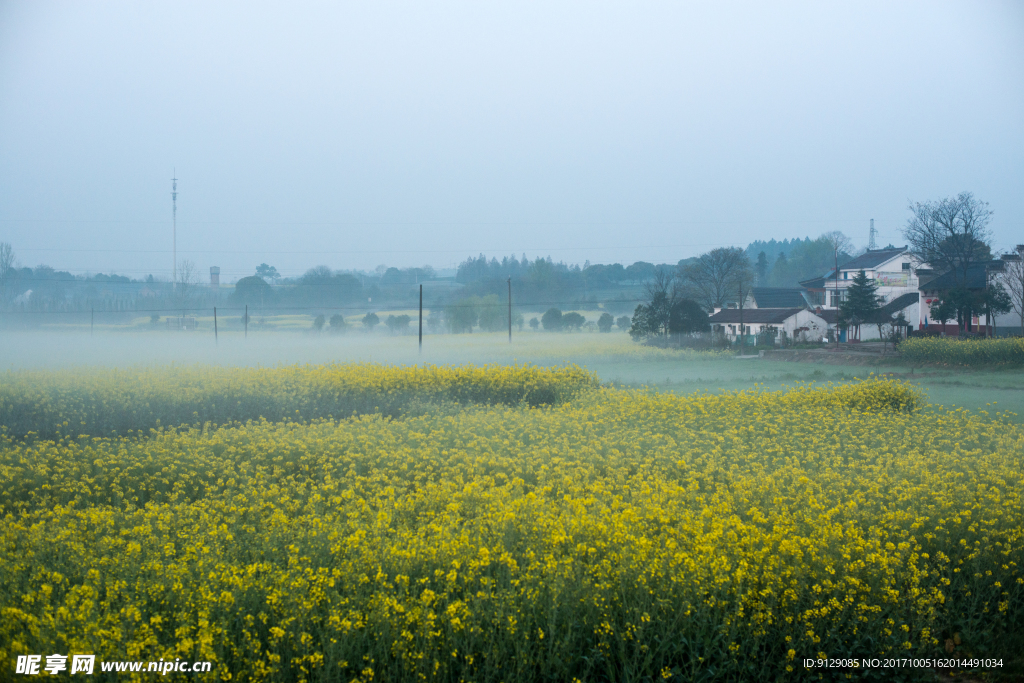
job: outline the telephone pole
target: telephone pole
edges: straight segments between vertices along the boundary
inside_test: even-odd
[[[176,258],[176,205],[177,193],[176,186],[177,180],[176,171],[172,174],[175,176],[172,180],[172,257],[173,261],[172,266],[172,290],[175,286],[177,280],[176,275],[176,267],[177,263]]]

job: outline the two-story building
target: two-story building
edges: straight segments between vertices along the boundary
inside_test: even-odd
[[[847,292],[855,276],[861,271],[878,286],[877,293],[886,312],[896,314],[901,312],[912,327],[917,328],[921,321],[919,289],[921,264],[911,254],[907,246],[891,248],[869,250],[821,277],[801,282],[807,300],[816,313],[826,321],[832,330],[837,325],[839,304],[847,299]],[[861,327],[861,339],[878,338],[877,326],[865,322]],[[840,331],[841,340],[845,335]]]

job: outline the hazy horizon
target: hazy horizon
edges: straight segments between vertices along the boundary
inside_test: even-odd
[[[1020,243],[1024,234],[1024,6],[1013,2],[820,4],[515,4],[247,5],[1,2],[0,18],[0,241],[11,242],[22,265],[167,278],[171,269],[171,176],[178,177],[178,257],[222,269],[222,281],[231,282],[265,261],[289,277],[321,263],[337,269],[371,270],[376,266],[453,268],[469,255],[549,257],[569,263],[674,262],[717,246],[809,236],[840,229],[863,248],[874,217],[881,244],[901,244],[908,201],[929,201],[967,190],[991,204],[996,249]]]

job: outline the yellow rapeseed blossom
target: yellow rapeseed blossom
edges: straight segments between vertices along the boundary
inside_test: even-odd
[[[1020,657],[1019,629],[1024,620],[1023,430],[1004,420],[922,407],[916,391],[897,381],[872,380],[844,386],[686,396],[593,388],[587,373],[549,377],[559,401],[493,400],[506,369],[421,369],[454,392],[460,408],[320,416],[209,426],[205,400],[224,400],[196,380],[195,426],[113,436],[64,434],[52,439],[6,431],[0,446],[0,661],[26,653],[81,652],[107,659],[210,659],[221,678],[246,681],[383,680],[519,681],[632,679],[778,680],[802,671],[804,657],[934,656],[950,646],[967,656]],[[380,395],[418,384],[395,368],[365,367],[350,371]],[[302,401],[302,373],[319,378],[317,368],[276,369],[297,379],[279,382]],[[238,371],[237,386],[264,380],[261,371]]]

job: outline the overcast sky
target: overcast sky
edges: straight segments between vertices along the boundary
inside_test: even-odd
[[[900,244],[908,200],[932,200],[967,190],[990,203],[997,248],[1024,241],[1024,2],[1004,2],[613,3],[383,2],[364,3],[68,2],[0,0],[0,241],[10,241],[22,265],[167,277],[171,269],[171,177],[178,181],[178,254],[203,268],[220,265],[228,282],[266,261],[290,276],[317,264],[369,270],[378,265],[450,267],[473,254],[547,256],[571,262],[673,262],[723,244],[743,246],[755,239],[813,236],[838,228],[863,247],[874,217],[883,243]]]

